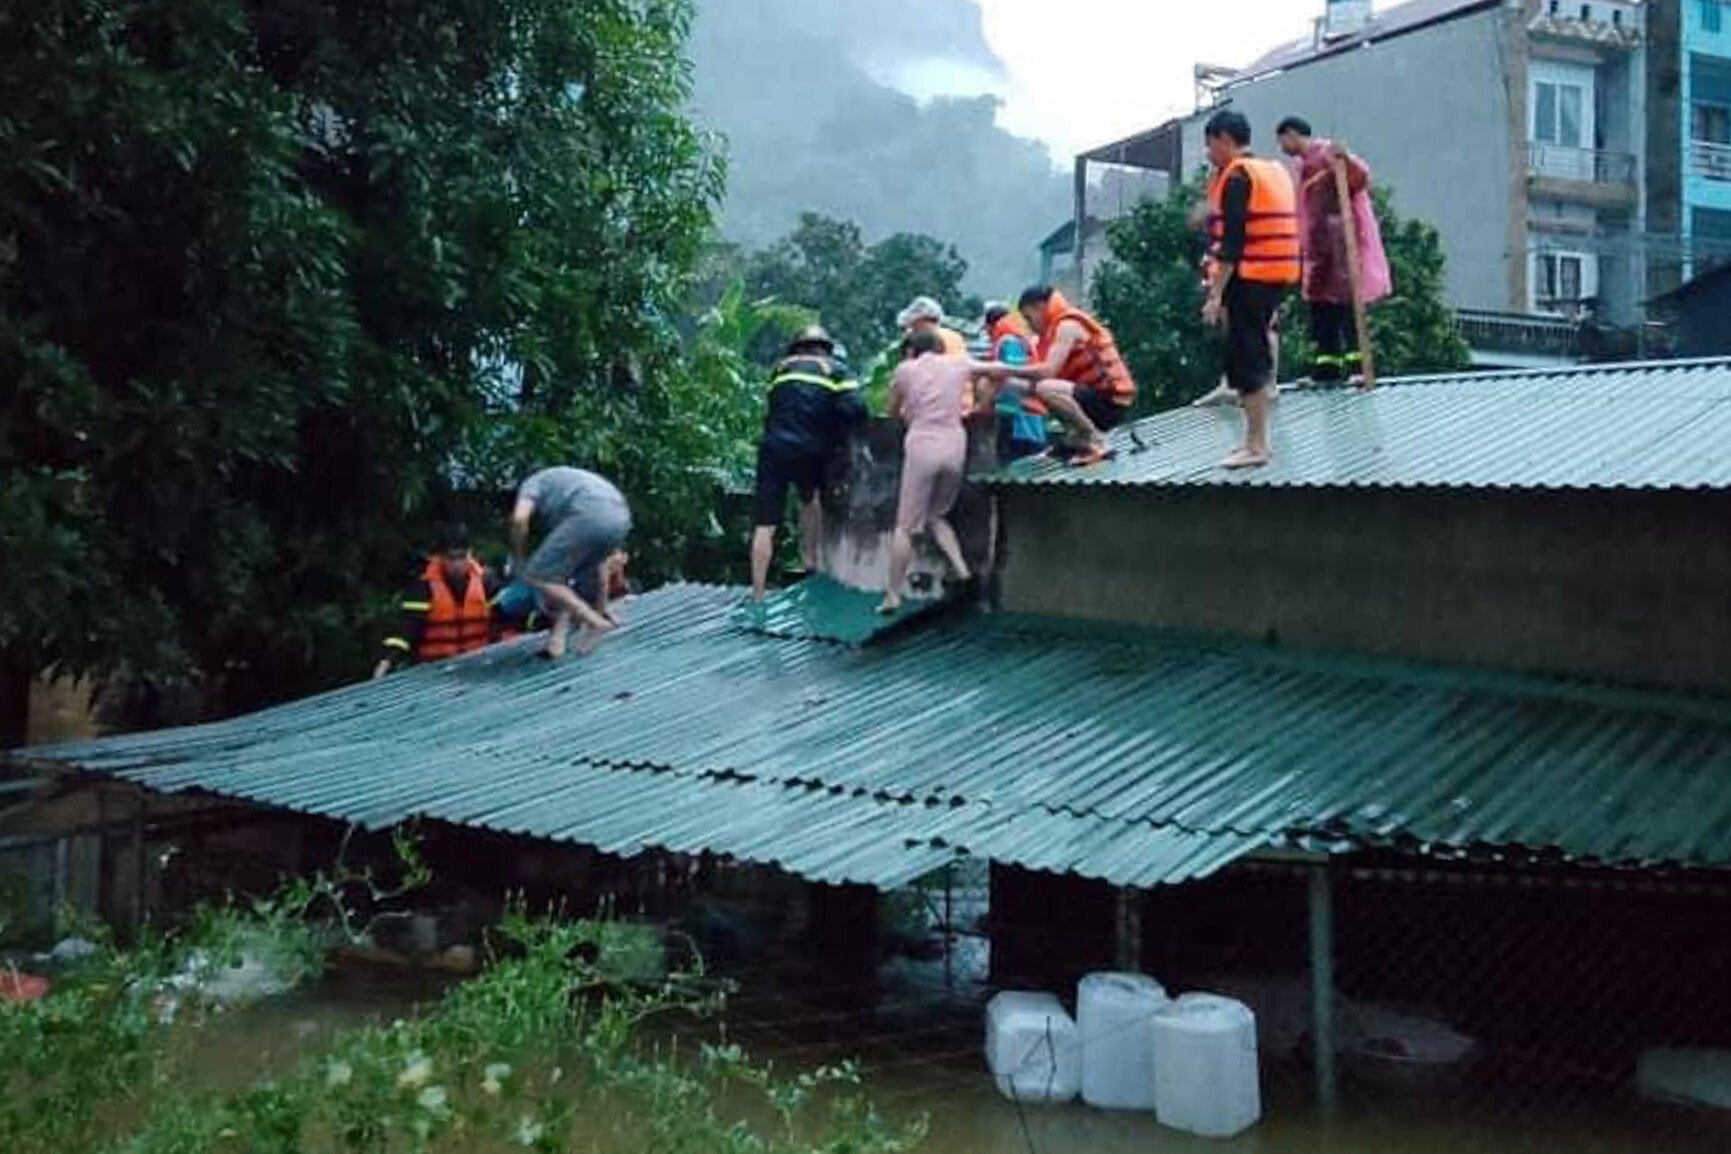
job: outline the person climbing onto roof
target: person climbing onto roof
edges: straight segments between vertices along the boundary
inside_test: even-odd
[[[1072,304],[1054,287],[1040,284],[1023,291],[1017,309],[1037,338],[1036,355],[1040,359],[1021,374],[1035,380],[1034,392],[1073,433],[1087,442],[1071,460],[1078,465],[1090,465],[1112,455],[1104,433],[1118,426],[1128,415],[1136,397],[1136,385],[1110,331],[1090,314]]]
[[[624,544],[632,527],[628,501],[610,481],[591,471],[568,467],[542,469],[521,482],[508,525],[514,572],[535,591],[542,610],[552,617],[543,657],[563,658],[572,621],[582,625],[576,651],[587,655],[619,622],[609,613],[609,591],[625,562]],[[547,530],[532,556],[527,550],[532,521],[538,517]]]
[[[1298,226],[1303,253],[1302,297],[1309,309],[1311,337],[1316,350],[1310,376],[1314,382],[1327,383],[1349,380],[1362,369],[1362,352],[1358,347],[1352,285],[1347,263],[1346,223],[1334,177],[1334,161],[1345,160],[1351,222],[1356,234],[1359,295],[1366,306],[1386,298],[1392,293],[1392,277],[1370,193],[1371,174],[1368,165],[1339,142],[1315,137],[1310,124],[1300,116],[1289,116],[1280,122],[1276,131],[1281,150],[1299,164]]]
[[[385,640],[382,653],[374,668],[373,678],[381,678],[402,665],[431,663],[477,650],[495,640],[496,619],[494,604],[500,586],[491,573],[476,559],[464,533],[454,532],[439,551],[427,557],[420,576],[406,588],[400,601],[401,624],[397,632]]]
[[[1203,127],[1206,147],[1215,171],[1208,193],[1210,247],[1209,284],[1202,316],[1207,324],[1226,327],[1226,380],[1240,397],[1245,416],[1245,441],[1220,463],[1227,470],[1263,466],[1270,460],[1269,419],[1270,392],[1275,372],[1268,330],[1286,292],[1299,281],[1301,273],[1295,190],[1289,173],[1281,163],[1255,158],[1250,152],[1251,128],[1243,114],[1227,108],[1215,113]]]
[[[1047,405],[1033,394],[1030,386],[1014,378],[1005,381],[1001,389],[989,378],[983,378],[974,384],[976,401],[982,409],[995,403],[997,458],[1002,463],[1043,452],[1048,444],[1046,425]],[[1000,302],[989,302],[985,308],[983,322],[990,340],[989,360],[1016,366],[1031,364],[1034,359],[1034,339],[1020,313]]]
[[[867,422],[868,414],[853,372],[835,354],[835,343],[823,327],[814,325],[799,332],[772,373],[768,405],[757,460],[753,535],[750,550],[753,599],[764,600],[776,531],[785,519],[788,490],[796,489],[801,501],[801,545],[807,572],[815,572],[820,565],[824,531],[821,489],[832,463],[846,448],[852,432]]]
[[[908,336],[906,358],[896,369],[890,395],[888,414],[905,424],[904,454],[887,589],[879,611],[886,614],[898,611],[912,558],[914,537],[929,531],[958,582],[972,579],[958,536],[948,518],[959,496],[966,468],[967,446],[963,401],[975,378],[1002,379],[1019,370],[1015,366],[948,356],[940,335],[928,329],[916,331]]]

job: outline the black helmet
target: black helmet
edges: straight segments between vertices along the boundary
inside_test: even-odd
[[[805,327],[796,335],[788,347],[790,353],[819,349],[826,353],[833,353],[835,345],[834,340],[822,325],[812,324]]]

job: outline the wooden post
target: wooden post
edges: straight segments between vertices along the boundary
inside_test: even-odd
[[[131,894],[130,922],[135,931],[141,931],[145,923],[147,902],[146,877],[148,870],[148,860],[146,822],[147,801],[142,791],[137,791],[132,819],[133,888]]]
[[[1367,311],[1363,296],[1356,218],[1353,207],[1346,158],[1337,154],[1331,161],[1335,186],[1341,212],[1346,251],[1346,263],[1358,343],[1363,365],[1362,391],[1370,391],[1376,387],[1376,371]]]
[[[1332,880],[1327,862],[1310,868],[1308,880],[1310,970],[1312,1003],[1312,1036],[1318,1110],[1325,1116],[1331,1116],[1336,1110],[1337,1092],[1333,957],[1333,905]]]

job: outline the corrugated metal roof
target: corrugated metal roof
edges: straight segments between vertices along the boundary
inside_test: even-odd
[[[793,585],[770,593],[762,603],[744,603],[735,611],[734,620],[741,628],[777,637],[861,645],[941,605],[941,600],[906,598],[895,614],[879,614],[883,593],[853,588],[819,572]]]
[[[629,853],[647,847],[729,854],[822,880],[897,885],[963,852],[1013,864],[1143,886],[1204,876],[1265,846],[1381,846],[1449,853],[1531,851],[1602,863],[1731,866],[1731,702],[1387,662],[1294,655],[1245,644],[1095,630],[1013,617],[938,620],[896,644],[854,648],[745,633],[730,624],[739,590],[683,586],[639,598],[627,626],[589,658],[553,665],[533,659],[534,639],[218,724],[30,751],[30,755],[170,792],[197,789],[380,827],[417,815]]]
[[[1265,468],[1228,472],[1217,465],[1242,437],[1242,416],[1235,407],[1174,410],[1148,418],[1112,434],[1118,456],[1098,465],[1076,468],[1047,459],[1019,461],[992,477],[993,483],[1060,485],[1572,489],[1725,489],[1731,480],[1731,359],[1710,359],[1389,380],[1368,394],[1353,389],[1283,390],[1273,420],[1274,461]]]

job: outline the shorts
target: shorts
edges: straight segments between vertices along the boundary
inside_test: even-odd
[[[786,499],[789,488],[796,489],[802,501],[809,501],[825,483],[829,460],[827,456],[815,454],[797,454],[760,445],[757,462],[754,507],[754,526],[779,526],[786,516]]]
[[[1227,285],[1224,296],[1226,315],[1226,375],[1228,386],[1241,395],[1254,394],[1273,382],[1274,366],[1269,334],[1286,290],[1285,286],[1245,280],[1235,277]]]
[[[584,600],[594,603],[599,595],[599,568],[609,555],[624,545],[631,527],[630,511],[622,499],[608,499],[591,502],[573,512],[554,526],[526,563],[523,575],[527,580],[544,584],[569,584]]]
[[[1118,404],[1103,392],[1083,385],[1074,385],[1072,389],[1073,398],[1092,424],[1102,432],[1110,431],[1122,423],[1129,412],[1129,407]]]

